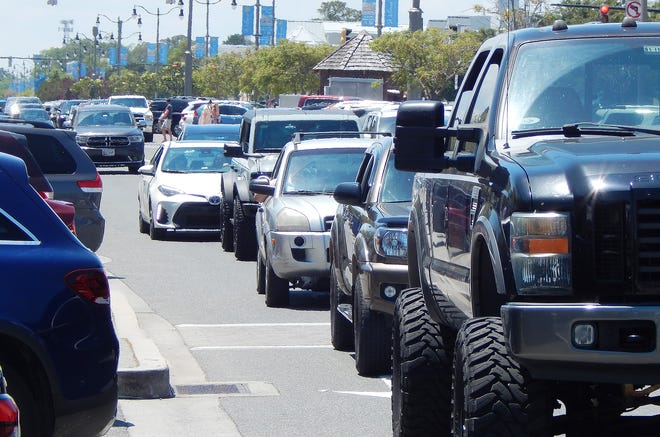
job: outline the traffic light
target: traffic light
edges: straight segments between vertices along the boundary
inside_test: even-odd
[[[348,37],[352,31],[352,29],[346,28],[342,28],[341,30],[341,34],[340,43],[341,45],[345,44],[348,38]]]
[[[605,23],[609,22],[609,15],[608,17],[610,7],[606,4],[602,4],[599,9],[600,15],[600,22]]]

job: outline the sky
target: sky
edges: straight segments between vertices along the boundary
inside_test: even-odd
[[[117,34],[118,26],[117,21],[122,20],[122,45],[130,46],[138,43],[138,32],[142,32],[142,41],[155,43],[157,26],[161,40],[171,36],[187,34],[189,0],[184,0],[185,19],[178,18],[178,8],[160,0],[57,0],[57,6],[49,5],[47,0],[4,0],[3,5],[3,41],[0,47],[0,69],[9,66],[6,57],[30,57],[44,49],[62,46],[64,22],[74,21],[65,27],[73,27],[72,39],[78,31],[81,37],[92,38],[92,28],[100,16],[99,29],[102,35]],[[231,0],[190,0],[195,2],[193,6],[193,38],[206,35],[206,19],[208,2],[209,35],[218,36],[222,42],[229,35],[241,33],[241,5],[255,5],[255,0],[237,0],[239,7],[234,10],[231,6]],[[425,26],[429,19],[442,19],[454,15],[471,15],[473,4],[487,5],[488,0],[475,1],[469,0],[419,0]],[[270,6],[275,2],[275,18],[301,21],[319,18],[318,9],[323,0],[261,0],[261,5]],[[412,5],[412,0],[399,0],[399,25],[408,25],[408,10]],[[362,0],[344,0],[348,7],[361,10]],[[130,19],[134,5],[142,18],[142,26],[138,27],[136,19]],[[156,13],[160,13],[160,23],[158,27]],[[15,58],[14,63],[21,61]]]

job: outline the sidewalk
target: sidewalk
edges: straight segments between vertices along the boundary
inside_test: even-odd
[[[111,291],[111,309],[116,333],[120,343],[120,353],[118,371],[119,399],[158,399],[174,397],[174,391],[170,384],[170,377],[168,364],[153,341],[149,339],[140,327],[135,313],[128,301],[129,290],[123,282],[108,273],[108,277]]]

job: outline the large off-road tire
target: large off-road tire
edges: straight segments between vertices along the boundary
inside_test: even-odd
[[[532,380],[527,371],[508,355],[505,343],[501,319],[492,317],[473,319],[464,323],[457,337],[453,368],[453,397],[452,430],[454,436],[480,436],[485,435],[515,437],[532,436],[539,437],[552,435],[552,419],[554,402],[547,387],[543,382]]]
[[[331,343],[336,350],[343,351],[351,351],[354,347],[353,325],[337,310],[340,303],[348,303],[348,298],[340,289],[334,271],[334,266],[331,266],[330,273],[330,307],[331,329]]]
[[[393,323],[392,374],[392,415],[394,436],[409,436],[450,435],[451,423],[451,371],[453,352],[453,335],[450,330],[435,323],[430,317],[420,287],[403,290],[396,302]]]
[[[7,391],[13,398],[19,410],[20,417],[19,421],[21,429],[21,435],[26,436],[46,437],[51,435],[52,431],[52,412],[48,409],[42,401],[40,406],[39,396],[43,396],[23,375],[15,369],[13,365],[3,362],[2,368],[7,384]]]
[[[391,317],[383,313],[370,310],[367,305],[360,279],[358,277],[355,282],[353,310],[353,321],[356,368],[359,374],[365,376],[372,376],[386,374],[391,372],[391,358],[392,332]]]
[[[222,217],[221,241],[222,249],[227,252],[233,252],[234,248],[234,243],[233,228],[232,221],[233,213],[232,202],[223,200],[222,203],[223,219]]]
[[[256,279],[257,285],[256,289],[258,294],[265,294],[265,287],[266,267],[265,262],[259,250],[257,255],[256,272]]]
[[[256,259],[257,248],[255,223],[254,218],[249,218],[245,216],[240,200],[234,197],[233,220],[233,242],[235,257],[241,261],[252,261]]]
[[[288,305],[289,301],[289,284],[288,280],[278,277],[273,270],[267,257],[265,263],[265,302],[267,307],[283,307]]]

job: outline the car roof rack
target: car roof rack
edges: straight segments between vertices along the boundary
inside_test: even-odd
[[[321,132],[295,132],[292,136],[292,142],[297,144],[304,140],[304,137],[321,138],[366,138],[365,135],[373,136],[375,135],[388,136],[392,136],[392,133],[388,132],[374,132],[352,131],[325,131]]]
[[[30,126],[37,128],[41,128],[56,129],[53,125],[47,122],[34,120],[28,120],[12,118],[0,118],[0,124],[18,124]]]

